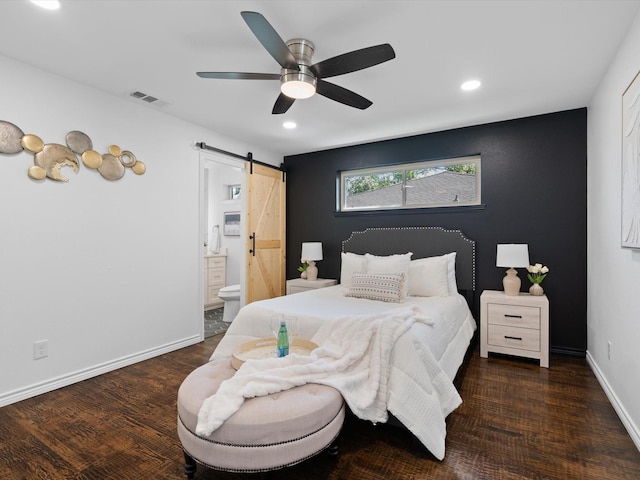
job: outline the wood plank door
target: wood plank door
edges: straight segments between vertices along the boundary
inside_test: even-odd
[[[247,170],[247,188],[248,264],[246,287],[246,304],[254,301],[284,295],[286,279],[285,266],[285,238],[286,204],[285,183],[282,171],[254,163]]]

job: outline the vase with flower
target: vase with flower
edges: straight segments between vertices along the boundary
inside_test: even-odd
[[[549,268],[539,263],[534,264],[536,265],[529,265],[527,268],[528,273],[527,276],[532,285],[529,290],[529,294],[536,296],[542,296],[544,293],[541,283],[546,277],[549,271]]]
[[[302,259],[301,260],[301,264],[303,264],[296,269],[300,272],[301,272],[301,277],[302,279],[306,279],[307,277],[307,273],[306,271],[309,266],[309,264],[306,260]]]

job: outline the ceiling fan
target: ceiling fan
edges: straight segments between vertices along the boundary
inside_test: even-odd
[[[368,68],[395,58],[395,53],[390,44],[382,44],[353,51],[312,64],[311,60],[314,50],[313,42],[303,39],[292,39],[285,43],[264,16],[257,12],[243,11],[241,15],[253,33],[264,47],[282,67],[280,73],[204,72],[197,72],[198,76],[204,78],[258,80],[281,80],[281,92],[272,110],[272,114],[284,114],[297,99],[309,98],[316,92],[330,99],[349,106],[363,110],[372,105],[371,101],[349,90],[324,80],[326,78],[340,75]]]

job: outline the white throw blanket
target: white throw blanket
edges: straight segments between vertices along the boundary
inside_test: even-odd
[[[398,338],[410,328],[413,323],[418,322],[429,325],[433,323],[418,306],[394,309],[381,313],[339,318],[325,321],[312,340],[320,346],[308,356],[292,354],[285,357],[260,360],[250,360],[244,363],[234,376],[222,383],[215,394],[204,401],[199,411],[196,434],[207,437],[240,408],[245,398],[268,395],[308,383],[317,383],[331,386],[340,391],[351,409],[359,418],[376,422],[385,422],[388,416],[387,395],[391,353]]]

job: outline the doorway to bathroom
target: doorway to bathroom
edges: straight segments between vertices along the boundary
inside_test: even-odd
[[[243,292],[244,292],[246,256],[245,252],[246,236],[244,225],[246,202],[244,193],[245,185],[245,162],[207,152],[200,152],[200,163],[201,185],[200,192],[201,212],[200,227],[203,250],[203,289],[204,337],[225,333],[228,323],[223,321],[225,301],[219,296],[225,296],[220,289],[229,290],[231,286],[239,286],[240,303],[244,303]]]

